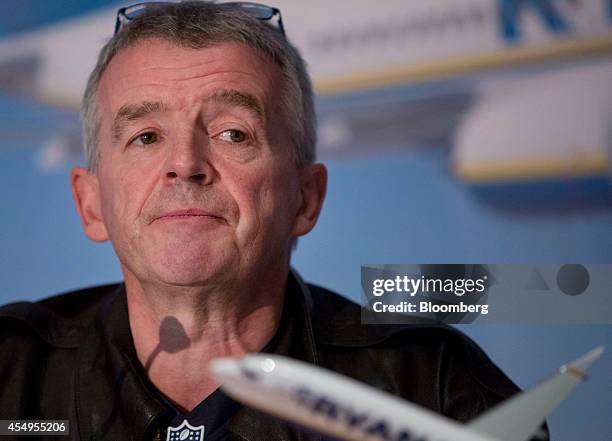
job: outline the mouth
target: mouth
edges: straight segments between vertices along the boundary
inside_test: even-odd
[[[208,221],[212,220],[219,221],[226,221],[223,217],[211,212],[199,209],[180,209],[168,212],[154,218],[153,222],[157,221],[178,220],[195,220]]]

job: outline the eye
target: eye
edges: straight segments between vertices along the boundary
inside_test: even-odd
[[[247,135],[242,131],[234,129],[228,129],[230,130],[225,130],[218,135],[218,138],[224,141],[235,143],[239,143],[243,142],[247,140]]]
[[[159,137],[157,133],[153,132],[145,132],[135,137],[130,143],[138,145],[147,145],[152,144],[158,141]]]

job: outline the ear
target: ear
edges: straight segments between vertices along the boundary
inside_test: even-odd
[[[317,222],[323,203],[325,197],[327,185],[327,172],[326,167],[322,164],[313,164],[305,167],[301,172],[300,180],[301,192],[301,203],[296,216],[294,227],[292,233],[293,237],[301,236],[310,232]]]
[[[87,236],[90,240],[98,242],[103,242],[108,240],[108,234],[101,215],[99,185],[97,176],[86,169],[81,167],[74,167],[71,172],[71,187],[76,208]]]

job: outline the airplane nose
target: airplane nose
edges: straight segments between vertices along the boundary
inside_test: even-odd
[[[265,359],[261,360],[260,367],[261,370],[266,373],[270,373],[274,371],[276,367],[276,364],[274,360],[270,358],[263,358]]]
[[[209,365],[209,369],[212,374],[218,382],[223,382],[240,379],[242,377],[240,368],[241,362],[238,358],[218,358],[211,361]]]
[[[219,381],[223,383],[230,381],[234,382],[247,380],[248,381],[260,381],[268,374],[272,373],[276,368],[276,362],[271,358],[263,356],[248,356],[250,357],[238,358],[222,357],[214,360],[209,364],[209,369],[213,376]]]

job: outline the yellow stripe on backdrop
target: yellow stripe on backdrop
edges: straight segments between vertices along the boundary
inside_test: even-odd
[[[574,58],[612,53],[612,32],[603,36],[589,39],[560,41],[550,45],[545,45],[538,47],[518,47],[494,52],[436,61],[420,65],[409,65],[384,69],[380,69],[315,80],[314,84],[316,93],[320,95],[330,95],[354,92],[365,90],[409,84],[435,80],[486,70],[511,66],[549,61],[566,58]]]
[[[535,160],[528,158],[521,160],[514,158],[510,161],[496,161],[460,164],[455,166],[455,174],[464,181],[473,183],[517,181],[522,180],[543,180],[549,178],[574,178],[584,176],[598,176],[607,174],[609,170],[609,161],[605,149],[601,148],[585,157],[569,156]]]

